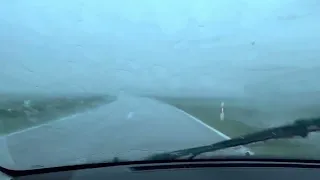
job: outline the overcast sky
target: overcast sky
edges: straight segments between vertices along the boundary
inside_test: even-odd
[[[33,92],[60,93],[97,92],[116,93],[120,91],[149,92],[171,95],[211,95],[238,96],[258,94],[309,92],[320,91],[320,83],[317,83],[320,71],[320,5],[316,0],[222,0],[119,0],[115,1],[95,0],[45,0],[12,0],[0,2],[0,92]]]

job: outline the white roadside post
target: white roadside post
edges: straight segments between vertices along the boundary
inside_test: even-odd
[[[220,119],[222,122],[224,119],[224,102],[221,102],[221,106]]]

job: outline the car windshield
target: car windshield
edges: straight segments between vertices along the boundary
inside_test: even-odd
[[[0,1],[0,166],[10,169],[30,169],[102,162],[143,160],[153,154],[207,145],[268,128],[290,123],[300,118],[320,117],[320,85],[318,81],[320,74],[320,22],[320,2],[313,0],[304,1],[290,0],[149,0],[119,0],[115,1],[99,0],[27,0]],[[254,156],[302,159],[320,159],[319,135],[315,132],[305,139],[297,138],[282,140],[274,140],[220,150],[201,158],[212,158],[230,156],[246,156],[248,152]]]

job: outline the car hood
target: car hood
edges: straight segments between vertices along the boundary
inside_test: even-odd
[[[116,157],[127,160],[140,160],[152,154],[214,143],[228,138],[227,136],[214,129],[207,126],[194,117],[172,106],[150,98],[127,96],[121,96],[115,101],[109,104],[104,105],[90,111],[84,112],[70,116],[42,125],[6,135],[1,137],[0,141],[1,159],[1,166],[9,168],[20,169],[25,169],[58,166],[106,161],[110,160]],[[214,155],[224,155],[228,154],[237,155],[242,155],[249,150],[241,147],[215,152]]]

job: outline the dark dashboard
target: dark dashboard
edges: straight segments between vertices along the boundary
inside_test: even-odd
[[[298,162],[296,161],[274,161],[270,160],[266,161],[260,160],[212,160],[208,161],[197,161],[157,162],[150,163],[142,162],[110,164],[106,163],[87,165],[80,165],[65,167],[51,168],[27,171],[15,171],[2,169],[8,175],[6,179],[25,180],[58,180],[56,179],[67,180],[102,179],[116,179],[120,180],[131,179],[147,180],[152,179],[173,179],[177,180],[181,179],[186,180],[207,180],[211,179],[232,180],[240,180],[259,179],[263,180],[278,179],[286,179],[295,180],[304,179],[313,180],[320,180],[320,163],[313,161]]]

